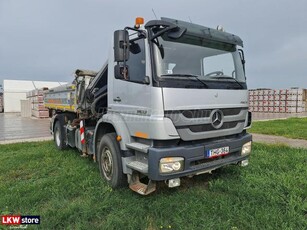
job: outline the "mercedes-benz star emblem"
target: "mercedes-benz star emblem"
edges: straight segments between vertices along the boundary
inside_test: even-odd
[[[218,129],[222,127],[223,123],[223,114],[221,110],[217,110],[217,109],[212,111],[210,116],[211,120],[211,125],[216,129]]]

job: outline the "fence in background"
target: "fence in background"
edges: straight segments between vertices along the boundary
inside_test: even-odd
[[[290,89],[273,90],[269,89],[257,89],[249,90],[249,110],[253,112],[270,113],[301,113],[307,111],[307,89],[292,88]]]

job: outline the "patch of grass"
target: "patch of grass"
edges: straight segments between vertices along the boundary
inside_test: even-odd
[[[52,142],[30,143],[4,145],[0,146],[0,208],[2,214],[8,213],[28,215],[41,215],[41,229],[304,229],[307,225],[307,180],[307,151],[302,149],[293,149],[282,146],[274,146],[255,144],[249,166],[245,168],[230,166],[218,170],[211,175],[202,175],[189,179],[182,179],[182,186],[176,189],[168,189],[163,183],[159,183],[157,192],[147,197],[143,197],[127,189],[113,190],[100,178],[98,166],[90,160],[79,157],[77,151],[71,150],[61,152],[57,150]]]
[[[303,139],[307,140],[307,118],[287,118],[289,119],[282,120],[260,121],[253,122],[252,127],[248,132],[255,133],[282,136],[290,138],[299,139]]]

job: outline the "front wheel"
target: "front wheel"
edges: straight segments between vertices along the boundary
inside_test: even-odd
[[[67,148],[67,144],[65,142],[65,138],[64,134],[63,129],[61,126],[59,119],[58,121],[56,121],[54,128],[54,139],[56,147],[60,150],[63,150]]]
[[[122,165],[119,146],[116,140],[116,134],[114,133],[108,133],[103,136],[100,142],[98,154],[98,160],[100,173],[103,178],[107,181],[109,185],[113,188],[123,187],[127,183],[127,179],[125,175],[123,174]]]

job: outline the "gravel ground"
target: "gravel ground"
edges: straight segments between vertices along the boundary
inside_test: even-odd
[[[253,140],[254,142],[258,142],[270,144],[282,144],[287,145],[291,147],[298,148],[306,148],[307,150],[307,142],[306,140],[294,139],[287,138],[285,137],[268,135],[260,134],[252,134],[253,136]]]
[[[47,119],[27,118],[21,117],[20,113],[0,113],[0,141],[16,140],[23,139],[40,138],[51,137],[50,130],[49,132],[50,121],[47,117]]]

